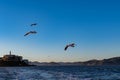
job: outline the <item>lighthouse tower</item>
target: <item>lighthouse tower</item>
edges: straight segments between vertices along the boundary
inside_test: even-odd
[[[11,55],[11,51],[10,50],[9,55]]]

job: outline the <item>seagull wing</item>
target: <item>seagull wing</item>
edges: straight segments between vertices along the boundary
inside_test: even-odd
[[[30,32],[28,32],[23,36],[26,36],[30,34]]]
[[[33,26],[33,24],[30,25]]]
[[[75,47],[75,44],[73,43],[69,45],[72,47]]]
[[[65,52],[69,46],[67,44],[66,47],[64,48]]]
[[[34,31],[30,31],[28,32],[23,36],[26,36],[30,34],[36,34],[38,32]]]
[[[38,32],[34,31],[30,31],[30,33],[36,34]]]
[[[37,24],[38,23],[35,23],[31,24],[31,26],[36,26]]]

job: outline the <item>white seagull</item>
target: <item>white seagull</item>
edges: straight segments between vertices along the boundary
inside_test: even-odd
[[[29,26],[36,26],[37,24],[38,23],[34,23]]]
[[[23,36],[26,36],[30,34],[36,34],[38,32],[34,31],[30,31],[28,32]]]
[[[65,46],[64,50],[66,51],[68,48],[69,47],[75,47],[75,43],[71,43],[73,44],[69,44]]]

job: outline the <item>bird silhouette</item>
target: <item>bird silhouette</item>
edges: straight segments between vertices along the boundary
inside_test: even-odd
[[[30,34],[36,34],[38,32],[34,31],[30,31],[28,32],[23,36],[26,36]]]
[[[64,50],[66,51],[68,48],[69,47],[75,47],[75,43],[71,43],[73,44],[69,44],[65,46]]]
[[[36,26],[37,24],[38,23],[34,23],[29,26]]]

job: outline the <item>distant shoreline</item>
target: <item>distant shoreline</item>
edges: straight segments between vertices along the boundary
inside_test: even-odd
[[[36,62],[30,62],[30,64],[40,66],[117,66],[115,65],[120,66],[120,57],[112,57],[114,58],[110,58],[101,60],[97,60],[95,59],[82,62],[40,62],[34,61]]]

